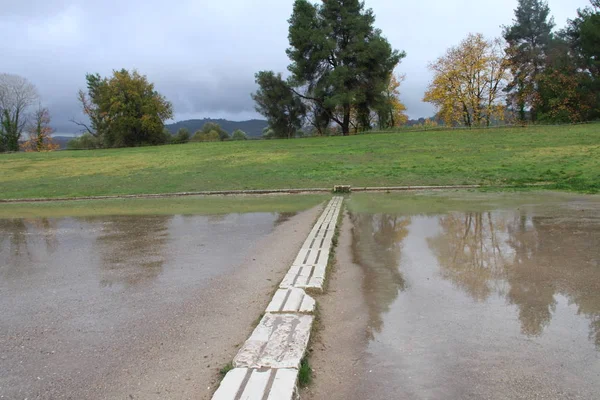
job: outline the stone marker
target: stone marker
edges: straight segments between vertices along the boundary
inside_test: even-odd
[[[333,191],[335,193],[350,193],[351,191],[351,186],[349,185],[335,185]]]

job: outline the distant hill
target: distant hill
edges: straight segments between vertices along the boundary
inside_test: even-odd
[[[164,126],[174,135],[180,128],[187,128],[192,135],[203,127],[206,123],[210,122],[219,124],[223,129],[231,134],[235,130],[239,129],[245,132],[250,138],[260,138],[262,135],[263,129],[268,126],[267,121],[263,120],[256,120],[256,119],[245,121],[231,121],[223,119],[198,119],[182,121]]]
[[[70,140],[74,139],[74,137],[68,136],[53,136],[52,138],[55,143],[59,144],[61,150],[62,149],[66,149],[67,145],[67,144]]]

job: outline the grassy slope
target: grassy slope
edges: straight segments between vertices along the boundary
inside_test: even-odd
[[[235,213],[264,212],[298,212],[315,206],[329,199],[330,195],[300,195],[290,196],[280,195],[278,196],[221,196],[199,197],[185,197],[154,199],[118,199],[83,201],[65,201],[37,203],[12,203],[0,205],[0,219],[4,218],[71,217],[96,216],[139,215],[170,215],[174,214],[191,215],[199,214],[212,215]]]
[[[530,211],[534,206],[537,212],[547,209],[553,212],[563,207],[568,207],[569,201],[571,208],[574,201],[585,205],[575,211],[578,212],[585,208],[591,207],[600,210],[600,196],[596,195],[578,194],[548,191],[530,190],[511,192],[493,192],[477,190],[447,190],[443,191],[429,191],[382,193],[353,193],[344,204],[351,212],[372,214],[379,213],[397,215],[427,215],[444,214],[450,212],[479,212],[508,209],[512,210],[519,208]]]
[[[0,156],[0,198],[16,198],[155,193],[205,190],[330,187],[337,183],[359,186],[422,185],[551,183],[555,188],[597,192],[600,188],[600,125],[516,128],[466,131],[413,132],[295,140],[205,143],[158,147],[36,154],[13,154]]]

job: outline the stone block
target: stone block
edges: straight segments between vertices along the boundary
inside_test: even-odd
[[[244,344],[234,359],[234,366],[238,368],[299,368],[307,346],[313,322],[313,316],[301,314],[278,314],[266,313],[249,338]]]

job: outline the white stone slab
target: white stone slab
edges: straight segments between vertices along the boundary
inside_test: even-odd
[[[332,229],[335,227],[331,225],[336,224],[339,214],[341,207],[336,207],[334,208],[326,209],[320,218],[318,219],[313,228],[314,231],[318,230],[327,229]]]
[[[213,396],[212,400],[262,400],[266,398],[268,400],[291,400],[295,398],[296,391],[296,384],[298,371],[294,369],[261,369],[235,368],[227,374],[221,383],[218,389]]]
[[[280,285],[280,288],[285,289],[292,287],[294,287],[296,280],[297,282],[298,277],[302,272],[304,268],[300,266],[292,266],[282,281]],[[307,271],[306,280],[308,280],[311,271]]]
[[[304,314],[278,314],[266,313],[250,337],[244,344],[234,359],[234,366],[238,368],[298,368],[306,350],[314,317]]]
[[[301,249],[298,255],[293,264],[297,266],[312,266],[320,264],[327,265],[329,259],[330,249],[329,248],[325,249]]]
[[[341,197],[334,197],[327,206],[308,236],[304,243],[288,273],[280,284],[280,288],[285,289],[294,287],[309,290],[322,291],[324,282],[326,275],[326,271],[336,226],[343,198]]]
[[[323,292],[324,278],[318,277],[313,277],[304,288],[307,290],[313,290],[319,292]]]
[[[234,400],[242,387],[247,374],[250,370],[242,368],[237,368],[228,372],[222,381],[219,387],[211,399],[215,400]]]
[[[313,230],[310,232],[315,234],[316,235],[323,235],[328,231],[332,231],[335,229],[336,221],[327,221],[325,222],[324,222],[320,225],[313,227]]]
[[[317,221],[315,225],[317,228],[320,228],[322,224],[331,222],[332,221],[336,220],[340,210],[340,206],[335,206],[330,203],[323,212],[321,216],[317,219]]]
[[[289,288],[277,290],[271,302],[265,312],[272,313],[313,313],[315,308],[315,300],[311,297],[302,289],[293,287],[289,287]]]
[[[323,292],[323,286],[326,275],[326,265],[319,265],[317,266],[293,266],[288,273],[280,285],[280,289],[299,288],[309,291],[318,292]]]
[[[309,282],[315,279],[324,279],[326,276],[326,265],[325,265],[320,264],[315,266],[310,280]]]
[[[269,384],[269,380],[273,372],[272,370],[267,370],[263,372],[257,371],[252,371],[245,387],[239,400],[262,400]]]
[[[296,383],[298,374],[297,370],[289,369],[278,369],[270,391],[267,400],[283,400],[292,399],[292,398],[296,392]]]
[[[311,233],[303,244],[302,249],[322,249],[324,248],[329,249],[331,246],[334,234],[334,230],[328,230],[324,231],[321,231],[317,233]]]

